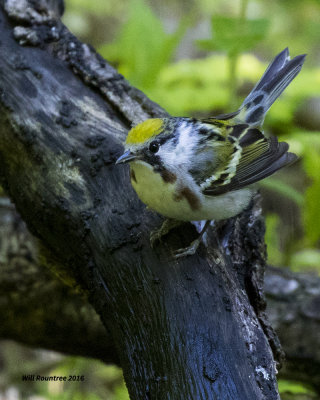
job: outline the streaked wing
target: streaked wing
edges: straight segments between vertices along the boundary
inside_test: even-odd
[[[208,178],[200,184],[202,191],[205,195],[217,195],[225,193],[232,190],[236,190],[256,182],[267,177],[286,165],[291,163],[297,159],[296,155],[287,152],[288,148],[288,144],[284,142],[279,143],[276,137],[266,138],[261,131],[256,128],[251,128],[246,124],[237,124],[239,125],[230,126],[228,132],[227,140],[233,144],[233,152],[221,170],[214,172],[213,177]]]
[[[201,125],[197,127],[198,140],[196,154],[192,161],[192,166],[189,171],[196,183],[200,186],[206,184],[208,187],[212,180],[217,180],[227,164],[231,161],[234,149],[234,145],[227,139],[228,133],[228,124],[224,121],[211,118],[210,119],[200,120]],[[207,182],[208,178],[210,182]]]

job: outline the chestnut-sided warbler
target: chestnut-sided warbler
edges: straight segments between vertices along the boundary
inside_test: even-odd
[[[296,160],[296,155],[288,152],[288,144],[284,142],[279,143],[276,137],[266,137],[260,129],[267,111],[273,103],[301,70],[306,55],[300,55],[290,60],[288,48],[276,56],[259,81],[236,112],[204,119],[173,117],[158,119],[149,119],[132,128],[126,138],[124,154],[118,158],[116,164],[130,162],[131,182],[140,199],[150,208],[171,219],[180,221],[221,220],[235,216],[247,207],[255,191],[252,184],[269,176],[281,168]],[[198,238],[189,248],[177,250],[176,257],[194,253],[204,232],[205,227]],[[166,221],[160,231],[152,236],[153,240],[168,232],[170,224]]]

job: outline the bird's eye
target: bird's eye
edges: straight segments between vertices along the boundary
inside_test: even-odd
[[[156,152],[158,151],[160,146],[158,142],[156,141],[154,141],[150,143],[149,148],[150,152],[154,153],[158,153]]]

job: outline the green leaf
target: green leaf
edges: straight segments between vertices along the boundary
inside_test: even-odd
[[[303,209],[303,221],[306,239],[306,242],[310,245],[315,244],[320,238],[319,210],[320,188],[320,148],[313,141],[313,146],[309,145],[307,151],[304,152],[303,163],[305,171],[312,181],[311,185],[307,189],[305,195],[305,206]]]
[[[309,179],[308,181],[309,185],[305,191],[304,196],[304,201],[302,211],[302,220],[304,228],[304,245],[311,247],[320,239],[319,209],[320,189],[320,176],[319,172],[320,168],[320,132],[309,132],[305,130],[295,130],[289,136],[283,138],[290,144],[290,150],[297,154],[301,157],[304,171]]]
[[[284,196],[296,203],[298,206],[302,206],[304,201],[304,196],[294,188],[293,187],[278,179],[271,177],[260,182],[260,185],[266,187],[267,189],[271,189]]]
[[[282,252],[280,251],[279,244],[280,240],[279,239],[279,234],[278,230],[280,222],[280,217],[276,214],[268,214],[265,219],[266,226],[265,241],[267,247],[267,251],[268,263],[274,265],[281,265],[283,258]]]
[[[230,54],[238,54],[244,51],[248,51],[258,44],[266,35],[269,25],[269,21],[266,19],[253,19],[247,20],[235,17],[229,17],[221,15],[216,15],[212,17],[212,26],[213,38],[210,40],[202,40],[197,42],[201,47],[207,50],[219,50],[226,51]]]
[[[290,264],[290,268],[294,271],[300,272],[303,268],[304,272],[306,269],[314,272],[315,271],[320,272],[320,250],[317,249],[307,248],[293,254],[291,258]]]
[[[173,115],[194,115],[195,110],[205,110],[208,112],[218,108],[223,109],[228,99],[228,94],[226,90],[225,85],[227,66],[227,61],[225,56],[216,55],[203,59],[198,59],[190,60],[184,59],[163,68],[155,85],[147,91],[147,94],[155,101],[162,105]]]
[[[295,394],[308,394],[312,395],[316,393],[310,389],[303,384],[302,383],[280,379],[278,382],[279,390],[280,394],[285,392],[289,392]]]
[[[75,10],[79,12],[80,11],[89,12],[93,14],[101,16],[102,15],[110,15],[111,10],[115,8],[115,4],[109,4],[112,2],[103,2],[100,0],[68,0],[66,3],[66,10],[68,13],[71,9],[73,11]]]
[[[312,185],[307,188],[305,196],[305,206],[303,210],[303,221],[307,244],[314,245],[320,238],[319,210],[320,188],[320,180],[319,178],[313,182]]]
[[[118,69],[122,73],[129,79],[132,84],[137,86],[143,90],[153,85],[161,69],[169,62],[172,55],[190,23],[190,18],[186,17],[181,21],[179,26],[174,34],[166,34],[161,22],[153,13],[150,7],[145,4],[142,0],[132,0],[130,4],[129,20],[124,25],[118,37],[114,43],[102,46],[99,50],[104,57],[118,64]]]

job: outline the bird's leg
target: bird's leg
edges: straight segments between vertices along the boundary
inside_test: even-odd
[[[177,227],[183,223],[183,221],[172,219],[166,218],[168,219],[165,219],[161,227],[152,231],[150,237],[151,246],[153,249],[156,243],[156,242],[161,241],[161,238],[166,235],[173,229]]]
[[[195,254],[201,242],[203,236],[210,224],[211,220],[207,220],[199,235],[197,239],[192,242],[188,247],[179,249],[173,254],[175,254],[175,258],[180,258],[191,255]]]

